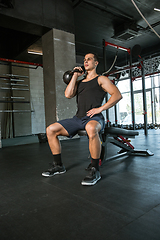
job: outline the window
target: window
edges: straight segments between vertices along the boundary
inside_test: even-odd
[[[155,123],[159,124],[160,122],[160,73],[155,75],[145,77],[146,100],[147,106],[147,121],[150,125],[150,123],[156,124]],[[120,80],[118,83],[118,87],[121,93],[122,93],[123,99],[118,103],[119,107],[118,122],[121,124],[127,125],[128,124],[132,124],[131,103],[130,81],[130,79],[126,79],[124,80]],[[142,83],[142,78],[138,78],[133,81],[134,106],[135,120],[136,125],[140,123],[144,124],[143,106],[143,102]]]

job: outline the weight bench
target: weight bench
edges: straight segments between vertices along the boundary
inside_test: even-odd
[[[100,133],[101,145],[102,145],[100,161],[99,165],[102,165],[104,162],[114,160],[112,159],[126,155],[132,155],[151,156],[155,154],[153,153],[147,149],[145,150],[138,150],[134,149],[134,147],[129,139],[130,138],[134,138],[139,135],[139,132],[134,130],[128,130],[120,128],[114,127],[107,127],[107,125],[102,133]],[[110,143],[119,147],[120,149],[120,151],[115,155],[111,157],[107,158],[107,144]],[[87,136],[87,132],[84,130],[79,130],[78,133],[79,136]]]

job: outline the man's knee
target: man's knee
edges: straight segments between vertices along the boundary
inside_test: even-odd
[[[62,125],[57,122],[56,123],[49,125],[46,130],[47,137],[48,137],[52,136],[50,137],[56,136],[54,137],[63,136],[69,136],[68,132],[67,131]]]
[[[93,138],[98,135],[101,128],[100,124],[98,122],[97,124],[95,123],[89,122],[86,126],[86,130],[89,137],[89,138]]]
[[[58,128],[56,124],[57,123],[55,123],[50,125],[46,128],[46,132],[47,136],[55,134],[58,132]]]

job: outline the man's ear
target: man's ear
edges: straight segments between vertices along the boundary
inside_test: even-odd
[[[97,67],[99,63],[99,62],[97,60],[95,63]]]

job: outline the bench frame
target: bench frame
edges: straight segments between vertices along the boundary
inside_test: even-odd
[[[128,130],[120,128],[112,127],[105,127],[104,131],[103,132],[99,134],[101,142],[102,147],[101,152],[100,162],[99,165],[101,165],[105,163],[106,161],[110,161],[122,156],[127,155],[149,156],[153,156],[155,154],[148,150],[149,149],[143,150],[139,150],[135,149],[133,145],[131,143],[130,138],[134,138],[139,135],[139,132],[134,130]],[[107,158],[107,147],[108,143],[110,143],[119,147],[120,149],[120,151],[115,155],[111,157]],[[87,136],[87,132],[85,130],[81,130],[77,132],[79,136]]]

